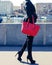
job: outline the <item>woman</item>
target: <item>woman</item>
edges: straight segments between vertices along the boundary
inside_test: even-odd
[[[33,64],[35,64],[35,60],[33,60],[32,53],[32,48],[33,38],[35,37],[27,35],[27,39],[26,39],[25,43],[22,48],[18,53],[18,58],[17,58],[20,62],[22,59],[21,58],[23,54],[23,53],[27,46],[28,51],[27,60],[28,60]],[[27,21],[29,17],[30,21],[30,23],[34,23],[32,21],[32,14],[34,17],[35,23],[37,18],[35,7],[34,6],[30,0],[26,0],[25,7],[24,6],[27,16],[28,17],[23,20],[26,21]]]
[[[1,24],[3,20],[0,16],[0,22]]]

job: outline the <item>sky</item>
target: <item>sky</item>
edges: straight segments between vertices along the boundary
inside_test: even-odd
[[[26,1],[24,0],[0,0],[3,1],[11,1],[12,2],[14,6],[20,6],[23,1]],[[52,0],[31,0],[33,4],[38,3],[52,3]]]

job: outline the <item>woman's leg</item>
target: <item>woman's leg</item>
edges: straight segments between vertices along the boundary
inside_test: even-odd
[[[21,57],[23,54],[27,46],[27,38],[22,48],[17,54],[18,54],[18,58],[17,58],[20,62],[22,60]]]
[[[31,64],[35,64],[35,60],[33,60],[32,53],[32,48],[33,38],[35,37],[31,36],[26,36],[28,37],[28,41],[27,46],[28,52],[27,61],[30,60]]]
[[[28,51],[28,55],[32,56],[32,48],[33,38],[35,37],[31,36],[27,36],[27,38],[22,48],[19,52],[21,53],[21,57],[27,46]]]
[[[31,36],[27,36],[28,38],[27,48],[28,50],[28,56],[31,56],[32,58],[32,48],[33,38],[35,37]]]
[[[18,51],[20,58],[22,56],[27,46],[28,38],[27,38],[23,46],[19,52]]]

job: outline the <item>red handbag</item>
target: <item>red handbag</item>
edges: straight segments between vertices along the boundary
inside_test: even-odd
[[[36,36],[39,31],[40,27],[39,25],[35,24],[34,23],[34,18],[32,16],[32,19],[33,23],[28,22],[30,21],[29,18],[27,22],[23,22],[22,25],[21,29],[22,33],[32,36]]]

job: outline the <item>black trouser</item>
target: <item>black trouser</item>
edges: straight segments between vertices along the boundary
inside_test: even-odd
[[[32,56],[32,48],[33,38],[35,37],[31,36],[27,36],[27,38],[21,50],[20,49],[21,55],[21,57],[27,46],[27,48],[29,57],[30,56]]]

